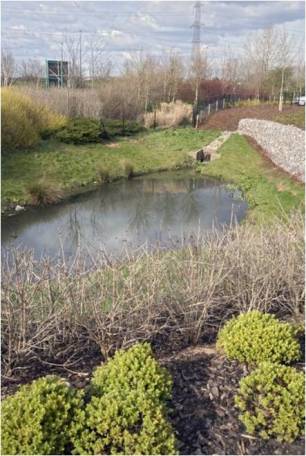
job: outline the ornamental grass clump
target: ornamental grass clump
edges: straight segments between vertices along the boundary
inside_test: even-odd
[[[258,368],[249,375],[240,381],[240,386],[238,393],[235,397],[235,403],[241,412],[240,419],[245,426],[248,433],[258,435],[263,439],[276,438],[280,441],[292,442],[303,434],[305,414],[304,409],[304,374],[291,367],[266,362],[260,364]]]
[[[171,379],[166,370],[159,366],[153,357],[149,344],[137,344],[127,351],[120,350],[115,355],[113,359],[95,371],[90,388],[90,399],[85,408],[78,413],[72,431],[72,440],[74,447],[73,454],[175,454],[175,438],[171,427],[167,420],[165,401],[170,398],[171,390]]]
[[[1,409],[2,419],[2,454],[15,455],[67,454],[67,446],[69,446],[69,429],[77,408],[81,407],[82,403],[82,393],[77,391],[72,388],[63,380],[55,376],[47,376],[34,381],[30,384],[22,386],[14,395],[3,400]]]
[[[30,196],[31,200],[31,204],[35,206],[42,206],[50,204],[54,204],[58,202],[62,197],[62,192],[56,184],[45,179],[40,180],[32,183],[27,187],[27,191]]]
[[[242,314],[228,321],[219,332],[217,342],[217,348],[225,353],[229,359],[233,359],[250,364],[257,364],[264,361],[269,361],[275,363],[282,363],[286,364],[301,358],[300,344],[297,338],[298,328],[288,323],[279,321],[274,315],[263,313],[255,310],[250,312]]]

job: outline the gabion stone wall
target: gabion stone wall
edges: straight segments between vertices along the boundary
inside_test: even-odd
[[[288,172],[299,180],[305,183],[305,131],[294,126],[282,124],[270,121],[253,119],[243,119],[239,121],[238,133],[249,135],[265,150],[268,157],[278,166]]]

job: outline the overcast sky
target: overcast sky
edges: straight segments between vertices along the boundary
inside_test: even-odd
[[[9,50],[19,60],[30,58],[42,59],[60,59],[60,44],[63,32],[77,37],[81,29],[84,49],[89,39],[98,38],[97,46],[104,46],[113,63],[119,67],[124,58],[128,58],[139,51],[157,53],[164,51],[177,50],[186,56],[190,55],[191,49],[193,16],[194,12],[193,1],[68,1],[2,1],[2,47]],[[209,55],[213,58],[219,59],[225,47],[229,45],[238,54],[242,44],[251,32],[271,26],[286,26],[299,46],[304,40],[304,17],[305,13],[303,1],[257,1],[202,1],[202,21],[201,40],[208,48]]]

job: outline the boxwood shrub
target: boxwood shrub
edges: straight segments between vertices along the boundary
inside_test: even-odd
[[[90,399],[85,408],[78,413],[72,431],[72,439],[75,454],[175,454],[175,438],[171,427],[167,420],[165,404],[171,393],[171,379],[166,370],[159,366],[153,357],[149,344],[137,344],[127,351],[118,351],[112,360],[97,369],[94,374],[90,389]]]
[[[264,439],[275,437],[280,441],[292,442],[298,437],[302,435],[304,430],[304,374],[291,367],[266,362],[259,365],[259,367],[246,377],[240,381],[240,387],[238,393],[235,397],[235,403],[242,412],[240,418],[247,430],[251,434],[257,434]]]
[[[275,316],[257,311],[251,311],[229,320],[219,332],[217,342],[217,348],[223,351],[228,358],[251,364],[258,364],[259,362],[268,361],[276,363],[289,363],[301,357],[300,345],[297,338],[298,328],[288,323],[279,321]]]
[[[22,386],[14,395],[3,400],[1,409],[2,415],[2,454],[15,455],[67,454],[66,451],[69,444],[69,429],[75,414],[76,409],[80,409],[82,405],[82,392],[78,392],[72,388],[63,380],[55,376],[47,376],[34,381],[30,384]]]

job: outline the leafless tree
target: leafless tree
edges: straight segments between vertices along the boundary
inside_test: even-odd
[[[164,56],[161,60],[161,66],[160,71],[162,76],[163,82],[163,97],[164,101],[170,102],[174,102],[176,99],[178,87],[179,84],[183,79],[185,72],[185,68],[181,57],[178,52],[171,51],[168,55]]]
[[[284,27],[279,33],[277,38],[278,38],[276,42],[277,48],[276,54],[277,64],[281,71],[281,83],[279,93],[279,111],[281,112],[283,108],[284,89],[286,72],[291,66],[293,62],[293,50],[294,48],[292,40],[289,35],[286,29]]]
[[[256,33],[247,39],[244,46],[244,67],[246,72],[245,77],[246,80],[249,84],[254,86],[258,98],[262,95],[263,91],[264,82],[269,72],[274,67],[276,56],[276,33],[272,27]]]
[[[93,88],[94,82],[98,80],[104,80],[109,79],[111,73],[112,67],[112,63],[108,57],[105,51],[105,43],[104,38],[94,36],[86,43],[88,50],[87,54],[89,62],[89,73],[92,85]]]
[[[26,61],[25,60],[21,62],[19,69],[22,80],[28,83],[32,83],[38,87],[40,86],[42,79],[44,76],[44,68],[42,64],[37,60],[30,59]]]
[[[74,88],[82,86],[83,78],[83,73],[82,73],[80,57],[82,52],[81,45],[81,41],[79,35],[68,35],[68,34],[63,37],[63,53],[66,57],[69,62],[69,71],[68,82],[69,86]]]
[[[208,75],[209,66],[208,65],[207,53],[205,49],[201,48],[193,54],[191,63],[190,74],[190,78],[192,82],[194,89],[194,106],[197,107],[199,102],[199,91],[201,80],[206,79]]]
[[[1,85],[4,86],[8,86],[12,84],[13,82],[16,71],[16,66],[15,61],[12,54],[4,49],[3,48],[1,55]]]

